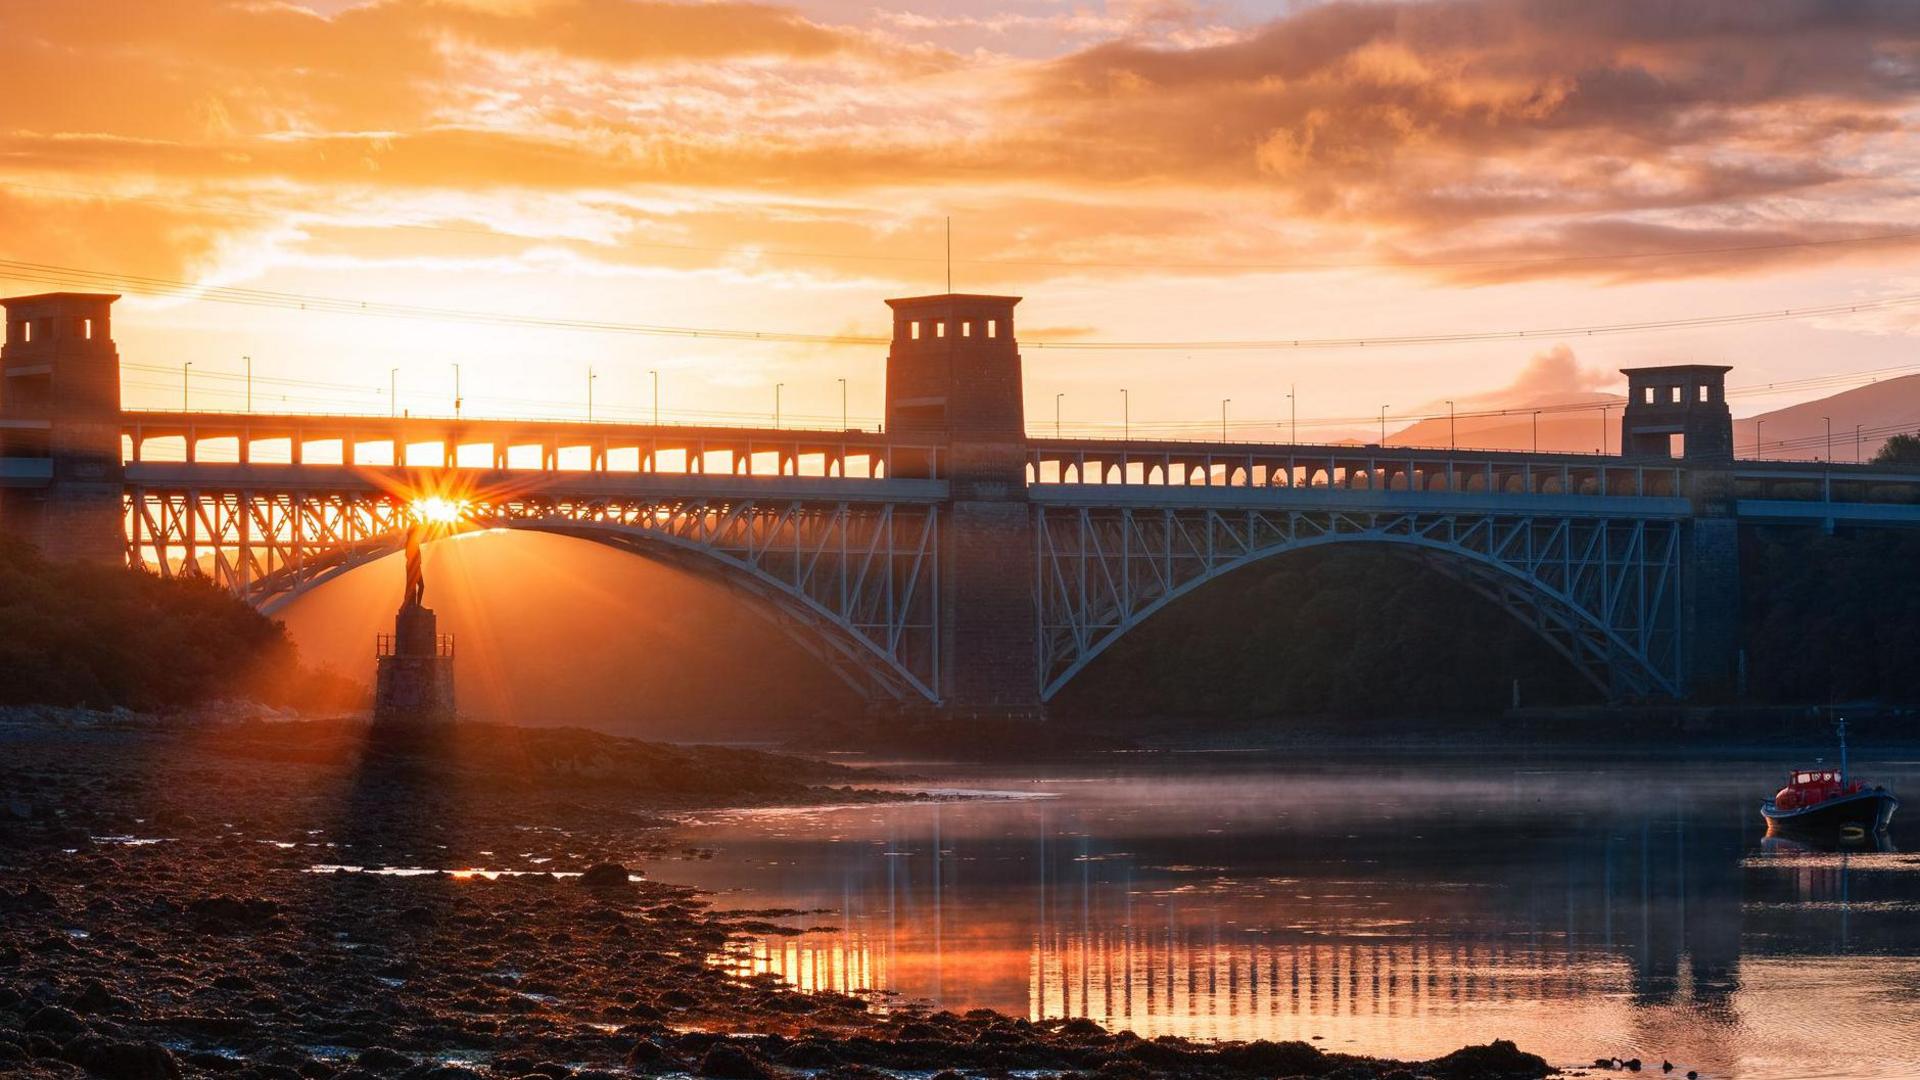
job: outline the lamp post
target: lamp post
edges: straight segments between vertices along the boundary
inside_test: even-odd
[[[460,416],[463,402],[461,390],[461,365],[453,362],[452,366],[454,374],[455,387],[454,412],[456,418]]]
[[[1832,454],[1831,447],[1832,435],[1831,418],[1822,416],[1826,431],[1826,453],[1823,465],[1823,501],[1831,501],[1831,474]]]
[[[390,416],[397,417],[397,367],[390,369],[390,387],[389,391],[390,403]]]
[[[245,369],[245,411],[251,413],[251,389],[252,379],[250,355],[243,355],[242,359]]]
[[[1455,402],[1449,398],[1446,402],[1449,409],[1449,450],[1457,449],[1457,442],[1455,420]]]
[[[649,373],[652,379],[652,421],[654,426],[659,426],[659,406],[660,402],[659,387],[659,371],[650,369]]]
[[[1756,417],[1756,458],[1764,457],[1764,441],[1763,439],[1764,417]]]
[[[1297,429],[1297,413],[1296,384],[1290,384],[1287,399],[1289,403],[1289,412],[1290,444],[1298,446]]]
[[[593,385],[597,377],[590,364],[587,369],[587,419],[589,423],[593,423]]]
[[[1383,448],[1386,444],[1386,426],[1387,414],[1389,406],[1383,404],[1380,409],[1380,444]]]
[[[775,391],[774,425],[777,431],[781,426],[781,396],[784,384],[776,382]]]
[[[843,431],[848,429],[848,391],[846,378],[839,378],[838,380],[842,393],[842,425]]]
[[[1601,430],[1602,438],[1600,446],[1600,454],[1605,455],[1606,451],[1608,406],[1601,406],[1602,418],[1602,426]]]
[[[1130,396],[1127,388],[1120,388],[1123,400],[1123,443],[1130,441]]]
[[[190,370],[194,362],[190,360],[183,363],[182,398],[182,412],[189,412],[189,392]]]
[[[1862,460],[1861,438],[1862,436],[1862,425],[1856,423],[1855,430],[1856,456],[1856,464],[1860,464]]]
[[[1228,408],[1231,398],[1222,399],[1221,406],[1221,440],[1224,444],[1227,440],[1228,414]]]
[[[1056,418],[1055,416],[1056,439],[1061,438],[1061,426],[1062,404],[1064,393],[1056,393]]]
[[[1532,435],[1533,453],[1539,453],[1538,430],[1538,417],[1540,414],[1539,409],[1532,412]]]

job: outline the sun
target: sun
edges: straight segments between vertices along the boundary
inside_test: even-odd
[[[449,525],[459,522],[465,513],[466,505],[462,502],[437,495],[413,499],[410,505],[410,510],[416,519],[427,524]]]

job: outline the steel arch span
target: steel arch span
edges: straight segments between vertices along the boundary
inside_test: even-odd
[[[1102,652],[1169,603],[1221,577],[1266,558],[1333,544],[1364,543],[1389,546],[1463,582],[1519,618],[1612,699],[1678,695],[1684,682],[1681,642],[1681,522],[1672,519],[1326,510],[1238,510],[1053,507],[1035,507],[1036,580],[1042,696],[1049,700]]]
[[[701,574],[750,597],[750,609],[774,622],[863,696],[871,699],[938,702],[941,657],[938,644],[940,524],[937,504],[742,497],[714,498],[636,497],[578,499],[509,497],[471,501],[465,508],[465,530],[497,528],[546,532],[592,541]],[[130,561],[168,576],[203,572],[269,615],[311,589],[404,548],[405,501],[382,493],[205,493],[142,491],[128,495]]]

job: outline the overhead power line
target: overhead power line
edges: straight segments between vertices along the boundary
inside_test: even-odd
[[[248,306],[433,321],[673,338],[868,347],[889,344],[888,337],[729,328],[708,328],[551,317],[400,304],[309,294],[211,285],[0,259],[0,277],[70,288],[103,289],[149,296],[171,296]],[[1515,330],[1428,331],[1423,333],[1237,340],[1134,341],[1022,341],[1022,348],[1085,351],[1272,351],[1345,349],[1602,336],[1765,323],[1899,309],[1920,305],[1920,292],[1871,299],[1779,309],[1615,323],[1575,324]]]

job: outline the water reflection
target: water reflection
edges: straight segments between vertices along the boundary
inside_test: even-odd
[[[1082,1016],[1147,1035],[1325,1039],[1324,1045],[1419,1057],[1496,1037],[1514,1038],[1564,1063],[1614,1054],[1681,1061],[1712,1076],[1911,1075],[1920,1070],[1920,1022],[1909,1016],[1920,977],[1920,859],[1893,851],[1829,852],[1762,836],[1748,765],[1570,771],[1432,767],[1318,773],[1295,769],[1051,778],[1030,786],[1059,793],[1057,801],[842,808],[820,813],[735,816],[698,826],[696,842],[722,848],[719,859],[662,874],[720,890],[722,904],[835,908],[834,930],[745,941],[726,961],[745,973],[772,972],[805,988],[884,990],[954,1008],[985,1006],[1032,1017]],[[1835,1047],[1869,1045],[1886,1066],[1831,1060]]]

